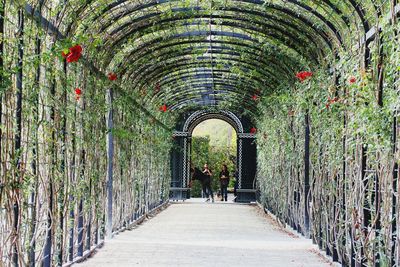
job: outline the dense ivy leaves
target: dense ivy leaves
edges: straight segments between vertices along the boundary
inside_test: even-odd
[[[398,18],[400,8],[396,0],[166,0],[162,1],[144,0],[72,0],[22,0],[18,1],[0,1],[0,124],[0,258],[3,265],[56,266],[70,263],[103,242],[104,236],[127,228],[137,219],[168,199],[170,180],[170,152],[174,142],[171,131],[190,112],[201,109],[226,110],[253,120],[248,130],[257,137],[259,167],[257,181],[261,203],[284,221],[311,238],[343,265],[398,265],[399,248],[397,233],[399,221],[398,188],[398,124],[400,55]]]
[[[398,67],[400,62],[398,45],[389,45],[394,39],[398,42],[398,23],[386,27],[379,37],[382,42],[387,42],[382,53],[393,56],[381,59],[378,52],[381,47],[377,44],[371,45],[371,57],[366,64],[363,53],[344,52],[337,61],[331,62],[336,69],[334,73],[324,68],[316,69],[313,76],[305,80],[299,79],[298,83],[285,93],[278,93],[264,99],[261,107],[263,116],[257,121],[258,133],[258,154],[259,166],[258,180],[262,203],[282,220],[304,234],[311,237],[317,244],[336,260],[348,267],[356,262],[369,266],[391,266],[397,264],[396,254],[399,249],[397,238],[399,209],[397,193],[398,189],[398,177],[399,145],[398,140],[399,128],[397,120],[399,105]],[[380,85],[383,76],[385,83]],[[307,126],[311,129],[307,135]],[[310,170],[307,174],[306,165]]]

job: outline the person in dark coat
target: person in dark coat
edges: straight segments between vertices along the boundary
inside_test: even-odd
[[[229,176],[229,172],[226,164],[223,164],[222,169],[219,175],[221,191],[221,195],[222,195],[221,201],[227,201],[228,196],[227,198],[228,193],[227,190],[229,183],[230,178]]]
[[[208,177],[207,182],[203,183],[203,191],[205,194],[207,198],[207,201],[210,201],[210,195],[213,203],[214,201],[214,195],[212,189],[211,183],[212,179],[212,172],[208,167],[208,163],[204,164],[203,174],[204,174]]]

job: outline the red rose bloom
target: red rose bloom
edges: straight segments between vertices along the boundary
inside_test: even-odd
[[[356,82],[356,78],[354,77],[350,77],[349,82],[350,84],[354,84]]]
[[[165,112],[169,109],[168,108],[166,104],[162,105],[159,109],[160,111]]]
[[[117,75],[114,73],[109,73],[108,75],[108,79],[111,81],[113,81],[117,80]]]
[[[73,54],[71,53],[67,58],[67,62],[70,63],[76,62],[80,59],[81,55],[82,54]]]
[[[259,96],[255,94],[252,96],[252,100],[255,101],[257,101],[259,98]]]
[[[302,82],[310,77],[312,77],[313,73],[312,72],[304,71],[303,71],[298,73],[297,72],[296,76],[300,81],[301,82]]]
[[[70,52],[73,54],[81,54],[83,50],[81,46],[81,45],[78,44],[70,48]]]
[[[77,62],[80,58],[82,55],[82,48],[79,44],[74,46],[70,48],[69,49],[69,53],[67,54],[65,54],[64,50],[62,53],[62,57],[66,59],[68,63]]]
[[[254,127],[253,126],[250,130],[251,135],[252,134],[255,134],[257,131],[258,130]]]
[[[76,88],[75,90],[76,100],[79,100],[82,93],[82,90],[80,88]]]

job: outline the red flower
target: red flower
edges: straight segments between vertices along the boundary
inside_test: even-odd
[[[353,84],[357,81],[355,77],[353,75],[351,78],[350,76],[349,83],[352,84]]]
[[[160,106],[159,110],[163,112],[166,112],[168,109],[167,105],[165,104],[161,106]]]
[[[70,48],[70,52],[73,54],[81,54],[83,50],[81,46],[81,45],[78,44]]]
[[[302,82],[308,78],[314,75],[313,74],[312,72],[304,71],[303,71],[298,73],[297,72],[296,76],[300,81],[301,82]]]
[[[82,90],[80,88],[76,88],[75,91],[76,96],[76,100],[79,100],[82,93]]]
[[[254,127],[253,126],[250,130],[251,135],[252,134],[255,134],[257,131],[258,130]]]
[[[259,100],[259,96],[255,94],[252,96],[252,100],[254,101],[258,101]]]
[[[108,75],[108,79],[111,81],[113,81],[117,80],[117,75],[114,73],[109,73]]]
[[[82,55],[82,47],[78,44],[70,48],[69,49],[69,53],[66,54],[63,50],[62,55],[62,57],[67,59],[67,61],[68,63],[77,62],[80,58]]]
[[[82,54],[70,54],[67,58],[67,62],[70,63],[76,62],[80,59],[81,55]]]

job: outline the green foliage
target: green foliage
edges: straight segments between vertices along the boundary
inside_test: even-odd
[[[231,147],[234,151],[236,148],[237,136],[235,131],[232,126],[224,121],[216,119],[211,119],[203,122],[197,125],[193,132],[193,136],[206,136],[210,137],[210,146],[215,147]]]
[[[199,167],[201,170],[206,162],[209,166],[210,171],[211,170],[213,174],[212,179],[212,187],[214,192],[220,189],[219,178],[219,173],[221,170],[223,164],[227,164],[229,170],[232,176],[235,169],[235,165],[233,160],[236,155],[236,151],[231,147],[214,147],[210,146],[210,137],[192,137],[192,162],[194,166]],[[193,183],[191,191],[191,197],[201,197],[201,188],[200,183],[197,181]],[[234,180],[231,176],[231,182],[230,186],[233,187]]]
[[[377,246],[388,251],[390,247],[384,245],[385,236],[379,236],[373,240],[366,238],[356,227],[365,206],[370,209],[372,218],[383,215],[383,210],[375,210],[376,196],[373,196],[375,174],[379,179],[380,187],[392,187],[384,181],[391,179],[392,173],[390,166],[394,165],[394,156],[392,152],[393,115],[398,107],[398,92],[392,82],[384,83],[383,88],[385,100],[383,106],[379,105],[377,95],[379,77],[373,67],[366,70],[358,65],[360,55],[343,54],[336,63],[337,73],[340,77],[336,85],[334,77],[322,69],[314,70],[313,77],[303,82],[297,82],[291,90],[274,94],[264,100],[261,107],[263,112],[258,121],[258,179],[262,202],[282,220],[304,228],[304,210],[307,208],[312,220],[311,236],[315,239],[321,238],[333,243],[335,238],[343,238],[347,244],[353,244],[359,251],[363,246],[369,261],[377,250],[372,247]],[[305,120],[308,115],[310,126],[310,185],[309,202],[305,204],[304,161]],[[363,146],[366,152],[368,173],[362,178],[360,153]],[[329,231],[342,228],[354,230],[357,236],[355,240],[348,237],[343,230],[337,230],[336,237],[324,235]],[[380,199],[382,207],[390,207],[390,192]],[[368,231],[371,235],[376,222],[372,219],[366,223],[370,226]],[[394,73],[395,66],[387,66],[386,72]],[[352,76],[356,79],[355,83],[348,82]],[[333,213],[332,207],[341,207]],[[331,225],[324,225],[325,220],[329,221]],[[391,52],[399,48],[391,47]],[[374,58],[374,63],[378,64],[378,60]],[[382,262],[388,260],[382,257]]]

